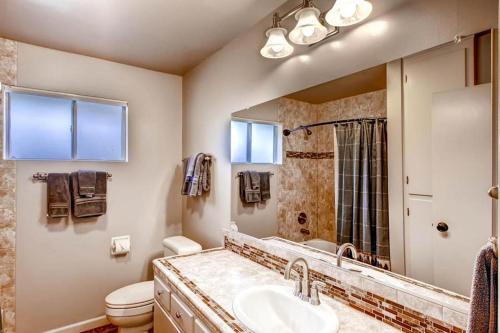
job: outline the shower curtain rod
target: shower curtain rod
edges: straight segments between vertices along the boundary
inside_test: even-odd
[[[384,117],[380,117],[378,118],[362,118],[343,120],[332,121],[316,123],[311,124],[307,125],[301,125],[295,128],[291,129],[285,129],[283,130],[283,134],[284,136],[288,136],[292,133],[299,130],[306,130],[307,135],[311,135],[312,133],[309,129],[309,128],[314,127],[333,124],[339,124],[355,122],[362,121],[373,121],[378,120],[385,121],[388,119]]]

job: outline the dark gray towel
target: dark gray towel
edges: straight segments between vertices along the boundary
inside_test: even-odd
[[[53,218],[64,217],[69,216],[70,210],[69,175],[66,173],[49,173],[47,177],[47,215]]]
[[[260,179],[260,185],[261,201],[265,201],[270,199],[271,198],[270,187],[270,173],[268,172],[261,172],[259,173]]]
[[[78,173],[78,184],[79,192],[80,196],[87,197],[92,197],[95,195],[96,177],[96,171],[84,170],[79,170]]]
[[[494,245],[489,241],[480,251],[476,258],[474,268],[471,295],[470,309],[467,329],[467,333],[497,333],[497,322],[498,276],[498,260],[494,252]]]
[[[198,153],[194,161],[194,168],[191,180],[190,181],[189,191],[188,195],[192,197],[197,196],[202,194],[202,178],[204,166],[205,156],[206,155],[202,153]]]
[[[106,200],[107,196],[107,172],[96,172],[95,194],[92,198],[81,196],[79,192],[78,173],[74,172],[70,177],[72,193],[73,215],[76,217],[87,217],[105,215],[107,208],[107,204]]]
[[[260,177],[258,173],[254,171],[244,171],[239,174],[240,186],[240,198],[243,204],[257,203],[261,201],[260,184]]]

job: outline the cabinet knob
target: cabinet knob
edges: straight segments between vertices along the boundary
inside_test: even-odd
[[[449,228],[447,224],[444,222],[439,222],[437,225],[437,230],[440,232],[447,232]]]
[[[157,290],[157,292],[156,292],[158,296],[161,296],[163,294],[163,290]]]
[[[182,317],[182,316],[177,310],[175,313],[175,316],[177,319],[181,319]]]
[[[492,198],[494,199],[498,199],[498,189],[499,191],[498,185],[497,185],[490,187],[488,191],[488,195]]]

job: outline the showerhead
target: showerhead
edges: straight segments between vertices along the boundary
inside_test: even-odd
[[[284,129],[283,131],[283,135],[285,136],[289,136],[291,133],[292,132],[288,129]]]
[[[312,135],[312,131],[308,128],[304,129],[306,130],[306,134],[308,135]]]

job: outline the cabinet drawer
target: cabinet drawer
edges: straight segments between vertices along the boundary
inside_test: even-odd
[[[198,319],[196,319],[195,322],[194,333],[211,333],[211,331]]]
[[[173,318],[178,325],[183,331],[185,333],[193,333],[194,321],[194,315],[189,309],[179,298],[172,294],[171,299],[171,313]]]
[[[155,302],[154,313],[154,328],[155,332],[162,333],[181,333],[183,332],[179,331],[173,322],[170,318],[158,303],[159,302]]]
[[[169,288],[162,282],[157,278],[155,278],[154,281],[154,295],[155,299],[162,307],[166,312],[170,311],[171,305],[171,292]]]

